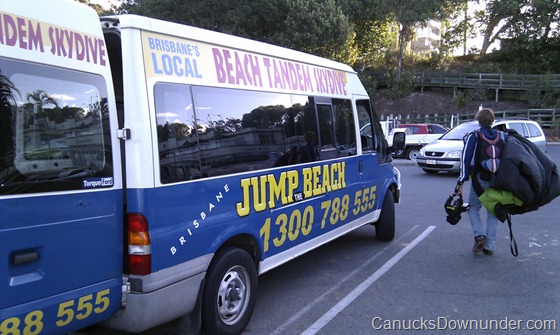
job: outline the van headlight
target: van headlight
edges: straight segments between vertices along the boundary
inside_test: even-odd
[[[423,146],[419,151],[419,156],[424,156],[425,154],[425,149]]]
[[[463,151],[452,151],[447,154],[448,159],[449,158],[461,158],[462,152]]]

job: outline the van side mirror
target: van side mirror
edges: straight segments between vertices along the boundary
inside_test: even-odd
[[[395,132],[393,136],[393,140],[392,151],[403,151],[405,148],[406,134],[403,132]]]

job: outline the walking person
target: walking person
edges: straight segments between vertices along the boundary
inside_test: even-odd
[[[460,173],[454,193],[458,195],[462,194],[462,187],[464,182],[471,179],[471,186],[468,199],[470,207],[467,213],[470,220],[474,237],[474,245],[472,249],[473,253],[478,254],[482,252],[487,255],[493,255],[495,247],[497,232],[498,220],[492,213],[485,209],[486,213],[486,223],[484,224],[482,220],[480,211],[482,206],[479,197],[486,189],[490,187],[490,179],[499,166],[499,157],[506,142],[505,133],[491,128],[495,119],[493,111],[487,107],[479,110],[475,117],[479,124],[480,128],[466,136],[465,145],[462,152],[461,165]]]

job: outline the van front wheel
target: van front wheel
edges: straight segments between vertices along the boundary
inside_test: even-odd
[[[387,190],[383,202],[381,212],[379,219],[375,224],[376,234],[377,239],[383,241],[393,241],[395,234],[395,215],[394,200],[392,192],[389,190]]]
[[[202,311],[202,325],[204,334],[240,334],[245,328],[251,318],[256,300],[257,286],[257,280],[256,267],[252,259],[247,252],[239,248],[227,248],[217,253],[208,270],[203,294]]]

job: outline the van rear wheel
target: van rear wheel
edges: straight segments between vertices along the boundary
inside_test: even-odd
[[[380,216],[378,221],[374,224],[376,229],[376,235],[378,240],[385,241],[393,241],[395,234],[395,213],[394,200],[393,195],[390,190],[387,190],[383,202]]]
[[[240,334],[245,328],[251,318],[256,300],[257,286],[257,280],[256,267],[252,259],[247,252],[239,248],[231,247],[217,253],[208,270],[203,294],[202,311],[202,326],[204,334]]]

